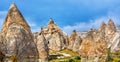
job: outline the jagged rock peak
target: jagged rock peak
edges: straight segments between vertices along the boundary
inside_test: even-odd
[[[105,29],[106,25],[104,21],[102,21],[99,29],[101,33],[102,32],[105,32]]]
[[[11,26],[10,25],[16,24],[20,26],[22,26],[27,29],[30,30],[30,28],[25,19],[24,18],[19,10],[17,7],[15,3],[13,3],[10,6],[7,16],[5,19],[4,23],[3,23],[3,26],[2,29],[4,30],[4,29],[6,29]],[[5,28],[3,29],[3,28]]]
[[[16,4],[13,2],[9,8],[9,9],[13,8],[17,8]]]
[[[70,36],[71,40],[75,41],[75,39],[77,35],[76,29],[75,31],[74,29]]]
[[[114,23],[112,19],[109,19],[108,23],[105,30],[106,30],[106,34],[112,34],[112,35],[116,32],[116,28]]]
[[[102,21],[101,24],[100,28],[101,27],[105,27],[106,25],[104,21]]]
[[[115,24],[114,23],[112,19],[109,19],[108,24],[108,25],[112,27],[112,29],[116,30]]]
[[[3,52],[5,52],[5,55],[10,55],[7,57],[13,57],[14,55],[17,56],[18,60],[22,61],[20,60],[23,60],[20,58],[24,58],[31,57],[37,59],[38,57],[38,52],[35,42],[33,41],[33,37],[29,26],[26,22],[25,20],[18,9],[17,8],[15,4],[12,4],[10,7],[9,11],[6,18],[5,17],[5,21],[4,21],[2,29],[0,33],[2,34],[0,35],[1,37],[0,41],[3,42],[4,42]],[[0,46],[1,48],[1,44]]]
[[[71,34],[72,37],[73,35],[73,37],[77,35],[77,34],[76,30],[73,30]]]
[[[109,19],[108,24],[114,24],[113,20],[111,19]]]
[[[48,24],[54,24],[54,22],[52,18],[51,17]]]

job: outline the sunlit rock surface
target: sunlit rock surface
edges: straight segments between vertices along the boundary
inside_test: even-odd
[[[2,48],[2,50],[4,53],[6,57],[10,57],[15,56],[18,60],[22,61],[22,59],[28,58],[37,59],[38,57],[38,52],[36,44],[34,43],[32,34],[29,26],[18,9],[14,3],[12,4],[11,5],[9,9],[9,13],[8,11],[7,17],[6,17],[2,27],[0,38],[0,42],[2,42],[4,48]]]
[[[76,31],[77,30],[73,30],[73,31],[70,36],[69,39],[69,44],[68,49],[75,51],[73,52],[78,52],[79,50],[80,44],[81,46],[82,38],[80,36],[79,37]]]
[[[40,33],[37,38],[37,43],[36,41],[38,52],[39,52],[39,56],[40,62],[48,62],[49,52],[48,44],[43,34],[41,33]]]
[[[105,31],[105,35],[108,46],[111,42],[112,44],[113,37],[114,37],[116,32],[116,28],[113,21],[112,20],[111,18],[108,22],[108,24],[106,26]]]
[[[86,38],[84,39],[83,40],[80,47],[80,55],[83,57],[97,57],[95,56],[101,57],[99,56],[107,55],[107,46],[104,36],[105,35],[100,32],[96,30],[92,30],[88,32]]]
[[[58,51],[63,49],[67,47],[66,46],[68,42],[67,36],[55,23],[51,18],[47,26],[46,27],[42,29],[44,35],[48,43],[48,46],[51,51]]]

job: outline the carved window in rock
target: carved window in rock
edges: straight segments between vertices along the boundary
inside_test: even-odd
[[[49,40],[48,43],[49,45]]]

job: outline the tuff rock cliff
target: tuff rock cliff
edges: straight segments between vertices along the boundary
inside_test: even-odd
[[[48,44],[43,34],[41,32],[37,37],[37,42],[36,40],[37,47],[39,54],[39,56],[40,62],[48,62],[49,53]]]
[[[84,38],[83,40],[80,47],[80,53],[81,57],[94,57],[98,56],[99,57],[105,55],[107,55],[107,46],[104,36],[105,35],[97,30],[92,30],[88,32],[86,38],[85,36],[85,40]]]
[[[3,53],[4,53],[6,57],[10,57],[15,56],[18,60],[22,61],[22,59],[29,58],[37,59],[38,57],[38,52],[36,44],[34,43],[32,34],[29,26],[20,12],[14,3],[12,4],[11,5],[9,9],[9,13],[8,11],[7,17],[6,17],[2,27],[2,29],[0,33],[0,41],[2,44],[3,45],[1,49]]]
[[[108,22],[108,23],[105,28],[105,34],[106,40],[109,46],[110,43],[112,43],[113,37],[114,37],[116,32],[116,28],[114,23],[112,19],[111,18]]]
[[[46,27],[41,29],[41,31],[42,31],[44,36],[45,36],[47,43],[48,41],[48,46],[51,51],[58,51],[63,49],[66,48],[67,44],[68,46],[68,41],[67,36],[55,23],[51,17],[50,20],[47,26]]]
[[[73,30],[73,31],[70,36],[69,39],[69,44],[68,49],[75,51],[73,52],[78,52],[79,50],[80,44],[81,46],[82,38],[80,36],[79,37],[76,31],[77,30]]]

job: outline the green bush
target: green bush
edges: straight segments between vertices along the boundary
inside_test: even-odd
[[[81,59],[80,56],[75,56],[74,60],[75,59],[76,60],[80,60]]]
[[[74,62],[74,60],[73,59],[69,59],[69,62]]]

